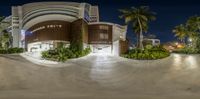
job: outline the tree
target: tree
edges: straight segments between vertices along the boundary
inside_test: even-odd
[[[173,30],[173,33],[174,31],[176,37],[182,41],[185,41],[186,38],[190,39],[190,47],[195,48],[193,49],[198,49],[199,46],[200,48],[200,45],[197,44],[200,44],[200,16],[191,16],[193,17],[189,17],[189,19],[185,22],[187,23],[176,26]]]
[[[189,38],[193,39],[192,40],[192,44],[194,48],[196,48],[198,43],[198,41],[200,34],[200,16],[195,16],[197,15],[190,17],[189,18],[186,23],[187,28],[189,32],[188,33]]]
[[[181,39],[181,42],[185,44],[185,40],[188,34],[188,31],[185,25],[181,24],[177,26],[172,30],[172,32],[175,33],[176,38],[177,36],[180,41]]]
[[[190,17],[189,18],[186,23],[186,27],[187,26],[189,30],[197,32],[200,32],[200,16],[195,16],[197,15]]]
[[[141,48],[142,50],[143,48],[143,43],[142,45],[143,39],[143,32],[147,32],[148,28],[148,25],[149,21],[155,20],[156,19],[155,14],[154,12],[150,11],[149,7],[147,6],[141,6],[137,8],[136,7],[132,7],[129,9],[122,9],[118,10],[123,14],[119,17],[122,18],[126,19],[125,20],[125,23],[128,24],[132,24],[133,30],[136,33],[137,37],[137,47]]]
[[[10,40],[11,36],[10,33],[8,33],[5,29],[0,37],[1,47],[5,49],[7,49],[8,48],[10,44]]]
[[[11,21],[5,21],[5,17],[0,16],[0,41],[1,45],[0,43],[1,46],[0,47],[2,47],[6,49],[10,46],[11,41],[12,37],[11,35],[7,30],[10,25],[11,25]]]
[[[5,17],[4,16],[0,16],[0,23]]]

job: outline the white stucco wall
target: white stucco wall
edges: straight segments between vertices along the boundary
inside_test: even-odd
[[[113,52],[112,50],[113,55],[118,56],[119,56],[120,52],[119,44],[119,40],[115,41],[113,43]]]

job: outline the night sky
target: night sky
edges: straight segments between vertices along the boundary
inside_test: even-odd
[[[64,1],[81,2],[85,2],[89,3],[93,5],[98,5],[100,9],[100,19],[101,21],[105,21],[112,22],[124,25],[124,20],[120,19],[119,18],[120,12],[119,14],[118,9],[126,8],[130,8],[132,6],[142,6],[140,5],[150,6],[151,10],[157,13],[156,17],[157,17],[156,21],[153,21],[150,23],[148,33],[154,34],[158,37],[157,38],[161,39],[161,42],[167,42],[173,40],[175,40],[174,36],[172,32],[173,27],[177,25],[185,22],[189,16],[198,15],[200,15],[200,0],[8,0],[0,3],[0,15],[8,16],[11,12],[11,6],[16,5],[21,5],[26,3],[42,1]],[[127,37],[134,43],[135,37],[134,33],[132,31],[130,26],[129,25],[128,33]]]

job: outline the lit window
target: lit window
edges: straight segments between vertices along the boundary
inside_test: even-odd
[[[108,39],[108,34],[104,34],[104,38],[107,39]]]
[[[108,26],[103,25],[99,27],[101,30],[108,30],[109,29]]]
[[[108,39],[109,37],[107,33],[100,33],[100,39]]]
[[[104,33],[100,33],[100,39],[104,39]]]

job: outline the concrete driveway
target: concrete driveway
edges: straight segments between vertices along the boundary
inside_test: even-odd
[[[169,57],[161,60],[143,61],[133,60],[117,57],[102,55],[91,55],[77,59],[71,60],[65,63],[67,65],[64,67],[46,67],[33,64],[18,55],[0,55],[0,99],[200,99],[200,55],[187,55],[173,54]]]

